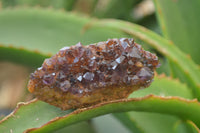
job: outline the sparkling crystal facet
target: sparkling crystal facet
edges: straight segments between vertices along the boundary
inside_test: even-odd
[[[117,64],[118,63],[122,63],[124,61],[125,57],[126,56],[120,56],[120,57],[116,59]]]
[[[130,57],[141,58],[140,54],[137,48],[133,47],[130,53],[129,54]]]
[[[77,79],[80,81],[82,81],[82,76],[79,76]]]
[[[149,78],[153,76],[153,75],[150,69],[146,67],[143,68],[139,71],[138,76],[142,78]]]
[[[86,72],[83,76],[86,80],[92,81],[94,77],[94,74],[90,72]]]

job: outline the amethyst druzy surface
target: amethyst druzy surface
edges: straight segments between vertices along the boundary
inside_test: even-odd
[[[120,39],[110,39],[105,42],[101,42],[84,46],[80,43],[70,47],[65,47],[61,49],[58,53],[50,58],[45,60],[41,67],[31,74],[29,83],[28,87],[30,92],[34,93],[38,98],[47,102],[51,104],[59,107],[65,110],[71,108],[76,108],[89,106],[104,101],[126,98],[127,96],[135,90],[146,87],[150,85],[154,76],[154,71],[159,63],[157,56],[147,51],[144,51],[141,46],[135,43],[133,39],[122,38]]]

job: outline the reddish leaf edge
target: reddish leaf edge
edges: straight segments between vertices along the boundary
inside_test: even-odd
[[[8,61],[17,63],[31,68],[35,68],[39,67],[45,58],[48,58],[53,55],[50,53],[47,54],[43,53],[36,49],[37,50],[30,50],[23,47],[16,47],[12,45],[6,46],[0,43],[0,61]]]
[[[0,124],[7,120],[9,118],[15,115],[20,108],[21,106],[25,106],[33,103],[35,103],[39,100],[36,98],[32,100],[27,102],[19,102],[16,107],[10,114],[6,116],[2,119],[0,120]]]
[[[28,49],[25,48],[20,46],[21,47],[17,47],[12,44],[11,44],[7,46],[1,43],[0,44],[0,48],[3,48],[8,49],[21,51],[26,52],[37,54],[46,58],[50,57],[54,54],[50,53],[44,53],[40,51],[37,49],[32,50]]]
[[[198,99],[188,100],[183,98],[177,97],[166,97],[151,95],[149,95],[142,98],[136,98],[124,99],[106,102],[85,108],[78,109],[71,113],[61,117],[56,117],[40,127],[28,129],[24,132],[26,133],[31,132],[31,133],[36,132],[44,132],[55,131],[55,130],[63,127],[69,125],[95,117],[106,114],[110,113],[119,112],[135,111],[150,112],[166,114],[174,115],[179,117],[185,120],[191,120],[199,129],[200,125],[200,116],[196,113],[195,115],[195,112],[199,112],[200,110],[200,103],[196,100]],[[191,111],[186,111],[189,109]],[[132,105],[132,107],[129,106]],[[176,109],[173,108],[176,107]],[[111,108],[109,107],[112,106]]]
[[[196,132],[200,133],[200,129],[194,124],[195,123],[189,120],[188,120],[185,122],[195,129],[195,131],[198,131]]]

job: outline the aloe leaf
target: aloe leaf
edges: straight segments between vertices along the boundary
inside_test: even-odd
[[[162,0],[155,0],[154,2],[156,7],[158,19],[160,23],[163,33],[164,36],[170,40],[174,42],[175,45],[177,46],[186,53],[187,53],[189,58],[191,54],[191,56],[194,61],[199,64],[200,62],[199,53],[198,51],[199,45],[197,45],[200,40],[198,36],[200,32],[199,31],[196,27],[198,27],[200,20],[200,18],[198,12],[200,3],[195,0],[191,2],[190,2],[186,0],[179,1],[175,1],[169,0],[170,1]],[[177,66],[172,63],[170,63],[171,68],[173,77],[177,77],[182,80],[181,81],[185,82],[188,80],[184,75],[179,69]],[[190,6],[187,5],[189,4]]]
[[[13,62],[22,64],[30,67],[35,68],[41,65],[44,59],[48,57],[50,56],[42,54],[37,51],[29,51],[22,48],[14,48],[13,46],[5,47],[4,45],[0,45],[0,60],[3,61],[11,61]]]
[[[130,133],[130,130],[124,126],[124,125],[119,122],[121,121],[117,121],[115,117],[113,115],[109,114],[106,115],[94,118],[90,120],[92,128],[93,127],[95,131],[95,133]]]
[[[53,0],[41,0],[43,1],[39,0],[0,0],[2,3],[3,8],[12,7],[18,6],[16,7],[23,6],[27,6],[32,7],[36,6],[45,7],[52,7],[56,9],[59,9],[72,10],[73,7],[77,0],[55,0],[57,1]]]
[[[147,16],[137,22],[137,24],[138,24],[147,28],[159,34],[161,33],[161,30],[156,19],[155,14],[151,14],[153,15]]]
[[[40,9],[34,8],[36,9],[5,9],[0,12],[0,42],[8,46],[11,44],[15,47],[22,47],[25,49],[33,51],[33,50],[37,50],[45,54],[51,53],[55,54],[61,47],[73,45],[79,42],[79,41],[86,45],[88,44],[106,40],[109,38],[119,38],[123,36],[129,37],[127,34],[119,30],[115,30],[111,28],[105,28],[95,27],[89,30],[84,31],[84,26],[92,20],[90,18],[77,15],[60,11],[56,11],[49,9]]]
[[[161,133],[159,132],[165,133],[174,132],[174,128],[173,127],[177,121],[181,121],[178,118],[173,116],[153,113],[135,112],[128,112],[124,113],[118,113],[113,115],[117,118],[126,126],[132,131],[137,131],[138,133],[142,132],[147,133]],[[186,99],[192,99],[193,97],[191,91],[186,85],[187,84],[183,84],[179,81],[165,76],[165,75],[155,76],[155,81],[152,83],[150,87],[133,92],[129,97],[130,98],[143,97],[152,94],[159,96],[166,96],[164,97],[171,96],[175,96],[182,97]]]
[[[3,119],[0,123],[0,131],[3,132],[11,132],[9,131],[18,132],[23,132],[25,129],[30,128],[34,126],[39,126],[46,123],[47,122],[56,117],[62,116],[71,112],[71,110],[63,111],[62,112],[59,108],[49,105],[48,104],[41,101],[35,100],[34,100],[27,103],[19,103],[14,111],[9,115]],[[3,120],[7,119],[6,120],[6,121]]]
[[[176,80],[171,78],[172,77],[167,77],[163,74],[155,77],[153,82],[152,83],[149,87],[145,89],[141,89],[134,92],[130,95],[129,94],[129,98],[143,97],[148,95],[151,94],[158,96],[164,96],[162,97],[169,96],[176,96],[181,97],[187,99],[193,99],[193,95],[192,94],[191,89],[190,87],[189,89],[187,85],[182,83],[177,79]]]
[[[69,125],[85,120],[101,115],[106,114],[113,112],[121,112],[134,110],[137,111],[142,111],[151,112],[164,113],[178,116],[184,119],[191,119],[199,128],[200,119],[198,114],[193,112],[200,112],[200,107],[199,103],[195,100],[187,100],[175,97],[161,97],[152,95],[142,98],[137,98],[127,99],[116,101],[112,101],[107,103],[103,103],[87,108],[79,109],[65,116],[62,116],[63,115],[68,113],[68,111],[60,112],[59,114],[61,117],[57,117],[52,120],[39,128],[34,128],[27,131],[32,132],[47,132],[54,131]],[[33,127],[39,127],[41,124],[41,122],[44,123],[47,121],[48,117],[44,117],[44,115],[51,115],[53,114],[58,116],[59,108],[53,107],[57,110],[51,111],[52,106],[40,101],[36,101],[38,102],[33,102],[25,105],[16,110],[14,114],[12,114],[4,120],[0,122],[0,130],[4,132],[12,130],[15,131],[22,131],[28,128]],[[42,114],[43,116],[41,120]],[[47,106],[44,108],[42,107]]]
[[[156,7],[158,19],[160,23],[162,30],[164,36],[168,39],[174,42],[175,46],[176,45],[182,50],[186,53],[191,55],[192,59],[197,63],[200,64],[200,58],[199,53],[200,45],[198,45],[200,41],[199,35],[200,33],[199,29],[196,27],[199,27],[200,19],[200,14],[199,16],[200,8],[200,1],[198,0],[194,0],[190,1],[186,0],[176,0],[178,1],[170,0],[154,0],[155,5]]]
[[[200,131],[191,121],[178,121],[175,126],[174,129],[175,127],[175,133],[199,133]]]
[[[196,97],[200,98],[200,71],[198,66],[179,49],[171,42],[162,37],[155,33],[145,28],[138,25],[122,21],[112,20],[102,20],[100,21],[95,21],[91,24],[91,28],[94,24],[94,26],[106,27],[110,27],[121,30],[135,37],[140,39],[153,47],[167,57],[176,67],[180,69],[180,71],[184,74],[184,78],[185,78],[187,82],[186,83],[193,89],[193,93]]]
[[[134,117],[129,116],[129,114],[127,113],[113,113],[114,116],[123,124],[132,132],[137,133],[145,133],[144,131],[143,124],[142,126],[137,123]]]
[[[132,11],[134,6],[140,2],[142,1],[140,0],[128,0],[124,1],[118,0],[108,0],[107,2],[103,1],[99,1],[95,10],[94,15],[95,16],[99,17],[100,18],[115,18],[127,20],[130,20],[131,12]]]
[[[194,100],[192,101],[176,98],[167,98],[154,96],[149,96],[144,98],[132,99],[127,100],[127,99],[117,102],[111,102],[111,103],[94,106],[87,109],[78,110],[66,116],[62,119],[56,118],[58,119],[54,119],[54,122],[48,123],[42,126],[41,128],[37,129],[32,129],[28,131],[37,132],[47,132],[59,127],[69,125],[77,122],[78,121],[86,120],[93,117],[113,112],[118,112],[134,110],[137,111],[143,111],[154,112],[171,114],[176,115],[184,119],[190,119],[198,126],[200,126],[199,123],[199,118],[198,114],[191,113],[200,111],[200,107],[198,102]]]
[[[16,4],[15,0],[0,0],[1,3],[3,8],[6,7],[10,6],[10,7],[15,5]]]
[[[64,6],[65,10],[70,11],[72,10],[77,0],[65,0],[64,3],[65,1]]]
[[[92,126],[91,128],[91,126],[88,122],[84,121],[85,122],[81,122],[68,126],[54,132],[55,133],[96,133],[93,128]]]

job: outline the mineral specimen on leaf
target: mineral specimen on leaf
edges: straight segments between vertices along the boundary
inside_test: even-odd
[[[58,53],[50,58],[45,60],[41,67],[31,74],[29,83],[28,87],[30,92],[34,93],[38,98],[46,102],[59,107],[64,110],[72,108],[78,108],[90,106],[101,102],[125,98],[136,89],[148,87],[151,83],[154,76],[154,71],[159,63],[157,56],[149,52],[142,49],[140,45],[136,44],[133,39],[122,38],[120,39],[110,39],[105,42],[100,42],[96,44],[91,44],[87,46],[83,46],[80,42],[74,46],[62,48]]]

